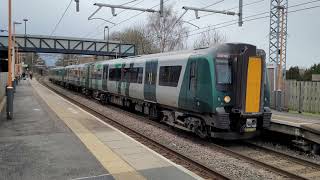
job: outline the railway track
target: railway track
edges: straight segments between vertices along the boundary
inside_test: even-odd
[[[320,179],[320,165],[313,163],[309,161],[292,156],[270,149],[262,147],[246,142],[240,146],[229,147],[212,143],[208,143],[209,147],[215,150],[228,155],[248,162],[256,165],[262,168],[267,169],[278,174],[291,179]],[[61,93],[49,85],[42,81],[41,83],[50,89],[98,117],[132,137],[145,145],[161,154],[176,163],[181,165],[206,179],[231,179],[226,176],[214,170],[209,168],[202,164],[189,158],[147,137],[142,134],[123,125],[107,117],[98,111],[71,98]],[[199,142],[199,138],[196,138]]]
[[[286,153],[274,150],[273,149],[257,145],[249,142],[245,142],[245,145],[256,151],[252,153],[256,153],[263,152],[264,156],[262,156],[258,157],[258,160],[262,160],[264,163],[275,167],[280,168],[287,172],[294,174],[302,178],[303,179],[318,179],[320,180],[320,165],[311,161],[297,157],[291,155]],[[248,156],[252,156],[253,154],[248,151]],[[271,162],[276,159],[278,160],[275,162]]]
[[[302,159],[294,156],[263,147],[247,142],[242,142],[240,146],[233,146],[233,147],[215,144],[210,144],[210,147],[221,152],[229,154],[231,156],[246,160],[247,161],[257,165],[263,168],[269,169],[271,171],[276,172],[285,176],[291,179],[305,179],[303,180],[311,179],[313,180],[318,179],[320,180],[320,165],[307,160]]]
[[[136,140],[141,143],[172,161],[199,175],[201,177],[205,179],[219,179],[226,180],[230,178],[223,174],[213,169],[211,169],[202,164],[183,155],[159,143],[136,131],[131,129],[104,115],[98,111],[69,97],[63,94],[57,90],[48,85],[44,82],[40,80],[40,83],[61,96],[80,107],[90,113],[94,115],[102,120],[118,129]]]

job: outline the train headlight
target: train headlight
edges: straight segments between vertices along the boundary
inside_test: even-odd
[[[224,98],[224,102],[227,103],[229,103],[231,100],[230,96],[225,96]]]

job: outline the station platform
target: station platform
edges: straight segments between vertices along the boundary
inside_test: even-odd
[[[287,134],[299,137],[309,140],[318,144],[320,144],[320,114],[319,116],[315,115],[314,116],[295,113],[288,113],[284,112],[272,111],[272,117],[270,130],[273,131]]]
[[[169,179],[182,180],[201,179],[200,177],[186,169],[172,162],[92,115],[64,99],[40,84],[35,80],[22,80],[17,87],[14,99],[14,116],[13,120],[3,120],[6,118],[1,116],[0,127],[0,171],[1,177],[7,180],[14,179],[76,179],[95,180],[124,179],[132,180],[139,179],[153,179],[151,180]]]

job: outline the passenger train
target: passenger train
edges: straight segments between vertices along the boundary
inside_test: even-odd
[[[68,88],[74,89],[98,99],[103,103],[119,105],[131,111],[144,113],[151,119],[160,121],[175,127],[194,133],[203,138],[210,137],[222,139],[247,139],[259,134],[261,130],[270,126],[271,112],[269,107],[270,101],[270,95],[265,60],[265,51],[257,49],[254,45],[239,43],[226,43],[212,47],[188,51],[172,52],[130,57],[84,64],[53,68],[49,72],[49,80]]]

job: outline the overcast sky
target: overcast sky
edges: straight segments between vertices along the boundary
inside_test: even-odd
[[[287,59],[287,67],[297,65],[304,67],[320,62],[320,7],[312,9],[289,14],[288,17],[288,36]],[[13,20],[22,22],[24,18],[30,19],[27,25],[27,33],[37,35],[50,35],[54,28],[70,1],[71,0],[13,0]],[[80,12],[76,12],[74,1],[71,5],[62,21],[53,35],[58,36],[64,36],[103,39],[103,25],[113,26],[110,24],[105,24],[100,20],[94,20],[88,21],[87,18],[96,8],[93,3],[97,2],[113,4],[122,4],[131,0],[80,0]],[[243,27],[239,27],[235,25],[217,29],[226,35],[228,42],[242,42],[254,44],[259,48],[264,49],[268,54],[268,48],[269,18],[248,22],[244,22]],[[183,13],[182,6],[202,7],[221,0],[168,0],[165,5],[172,5],[179,15]],[[189,21],[200,27],[212,25],[231,20],[236,20],[237,17],[221,15],[214,15],[203,17],[197,20]],[[261,2],[248,6],[244,6],[244,17],[263,12],[269,11],[270,7],[270,0],[261,0]],[[112,18],[111,21],[118,23],[134,15],[140,13],[135,11],[125,11],[113,19],[109,8],[104,8],[94,17],[99,17],[107,19]],[[146,12],[126,22],[111,28],[111,32],[119,30],[126,27],[146,22]],[[0,0],[0,29],[7,29],[7,4],[8,0]],[[238,0],[225,0],[225,1],[209,8],[211,9],[222,10],[238,6]],[[150,8],[159,4],[159,0],[138,0],[128,5],[137,4],[136,7]],[[186,21],[195,18],[194,12],[190,11],[182,19]],[[291,10],[314,6],[320,6],[320,0],[318,2],[303,6],[292,8]],[[299,0],[289,0],[289,6],[301,3],[307,1]],[[24,25],[19,25],[17,28],[17,34],[24,34]],[[188,38],[189,47],[192,47],[192,42],[199,36],[197,35]],[[245,4],[258,1],[260,0],[244,0]],[[190,29],[188,30],[194,30],[195,28],[186,24]],[[199,16],[206,15],[202,11]],[[196,31],[189,33],[192,34],[198,32]],[[122,10],[115,10],[119,13]]]

